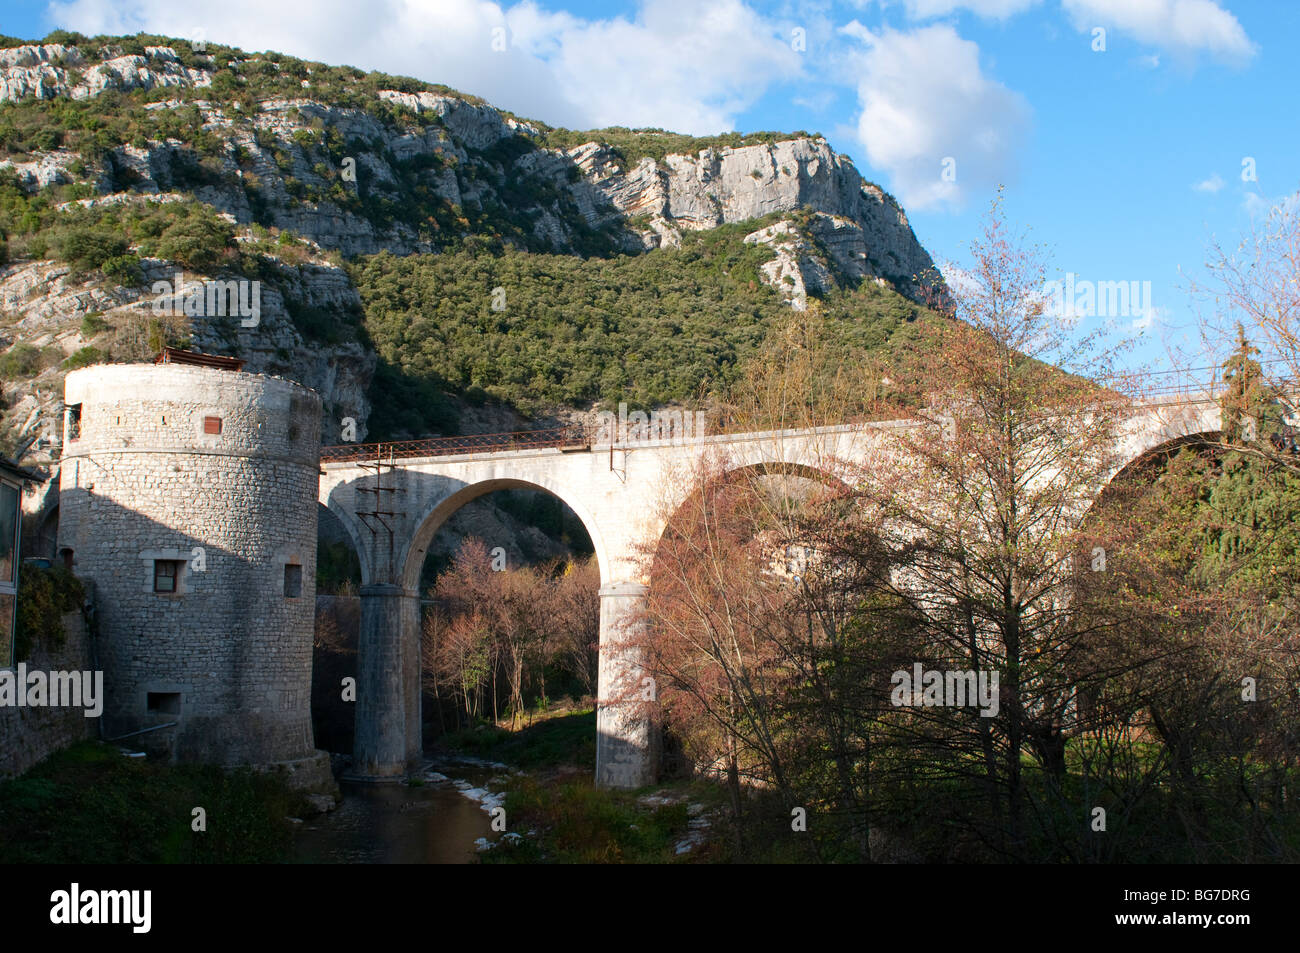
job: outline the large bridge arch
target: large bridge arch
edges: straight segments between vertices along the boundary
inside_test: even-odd
[[[666,540],[689,507],[698,504],[704,494],[759,477],[792,477],[807,480],[831,491],[834,496],[846,496],[854,493],[854,488],[825,460],[809,463],[791,460],[782,455],[761,455],[753,459],[741,460],[719,457],[712,461],[707,471],[697,471],[694,481],[667,506],[654,525],[649,528],[651,539],[647,541],[648,562],[645,568],[645,579],[650,581]]]
[[[557,482],[541,475],[533,474],[526,479],[504,476],[467,483],[463,483],[420,513],[414,521],[416,528],[399,559],[402,585],[407,589],[418,589],[422,570],[427,550],[439,528],[458,510],[469,502],[497,491],[512,489],[536,490],[550,494],[566,505],[579,519],[592,542],[599,569],[602,587],[610,582],[610,560],[599,524],[582,504],[571,498],[571,494]]]
[[[499,490],[526,489],[545,492],[560,500],[575,514],[590,537],[600,574],[600,615],[599,619],[596,782],[630,788],[654,781],[657,772],[656,747],[652,726],[625,705],[628,682],[636,682],[637,660],[629,657],[619,644],[632,634],[628,624],[636,618],[644,588],[637,581],[620,579],[600,522],[562,481],[534,471],[526,476],[500,475],[472,481],[454,481],[414,519],[415,528],[399,558],[403,620],[405,630],[403,656],[404,704],[407,722],[407,759],[417,756],[422,747],[419,702],[419,627],[418,604],[410,596],[418,591],[423,564],[434,535],[452,514],[473,500]]]

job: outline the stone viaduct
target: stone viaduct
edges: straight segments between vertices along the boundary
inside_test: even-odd
[[[652,727],[618,703],[640,679],[636,658],[620,647],[648,581],[647,549],[660,537],[669,515],[691,490],[697,466],[711,456],[727,469],[776,468],[834,479],[845,461],[860,467],[888,457],[889,432],[910,424],[891,421],[814,429],[638,441],[619,440],[616,433],[586,442],[515,449],[502,445],[474,448],[471,438],[389,445],[354,445],[324,449],[318,497],[344,524],[359,554],[362,568],[361,613],[354,757],[356,774],[373,779],[400,775],[421,755],[419,581],[427,547],[440,525],[463,504],[484,494],[508,488],[540,489],[559,497],[582,521],[594,545],[600,571],[600,615],[597,783],[630,788],[654,781]],[[1220,430],[1218,403],[1208,398],[1135,405],[1121,430],[1111,475],[1160,446],[1191,436]]]

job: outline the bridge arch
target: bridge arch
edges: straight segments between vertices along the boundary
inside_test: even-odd
[[[806,479],[829,489],[837,496],[845,496],[853,493],[853,487],[827,466],[798,462],[787,459],[760,459],[740,461],[719,458],[711,462],[711,472],[693,474],[692,482],[683,494],[666,508],[652,534],[653,542],[650,565],[646,567],[648,576],[653,573],[653,567],[667,535],[688,507],[705,493],[727,486],[738,484],[754,476],[782,476]]]
[[[409,590],[418,590],[427,550],[439,528],[458,510],[469,502],[497,491],[512,489],[538,490],[556,497],[576,515],[591,539],[600,572],[601,586],[609,584],[609,560],[604,541],[600,534],[598,523],[582,505],[571,499],[566,489],[546,477],[533,475],[529,479],[501,477],[464,484],[438,501],[418,516],[415,522],[416,528],[400,560],[402,585]]]
[[[370,547],[365,545],[365,535],[358,519],[352,509],[339,500],[338,487],[334,487],[326,499],[320,499],[319,504],[329,511],[343,527],[360,562],[362,586],[376,582]]]
[[[1152,443],[1118,467],[1094,499],[1094,504],[1102,499],[1113,487],[1118,486],[1162,458],[1168,459],[1185,447],[1195,447],[1222,439],[1218,430],[1207,430],[1202,432],[1191,433]]]

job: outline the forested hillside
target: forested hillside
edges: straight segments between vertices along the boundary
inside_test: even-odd
[[[790,310],[775,291],[761,282],[758,268],[771,256],[766,248],[741,241],[747,226],[726,226],[685,236],[681,247],[607,259],[535,254],[509,250],[497,255],[462,252],[401,258],[383,254],[355,262],[350,270],[365,306],[365,329],[383,363],[375,391],[376,435],[409,434],[448,425],[448,420],[419,416],[439,394],[459,394],[474,402],[496,399],[531,414],[543,414],[557,407],[615,406],[622,400],[634,408],[693,401],[725,391]],[[821,308],[837,361],[860,364],[868,351],[888,360],[891,343],[908,340],[907,327],[925,310],[889,289],[868,282],[860,288],[829,291]]]

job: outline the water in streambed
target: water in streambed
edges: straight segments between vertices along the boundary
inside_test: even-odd
[[[302,863],[474,863],[479,853],[478,844],[484,837],[490,841],[500,836],[491,831],[491,819],[482,806],[491,779],[503,773],[504,766],[485,762],[431,762],[413,776],[426,779],[423,784],[342,782],[343,801],[335,811],[307,820],[296,832],[292,861]]]

